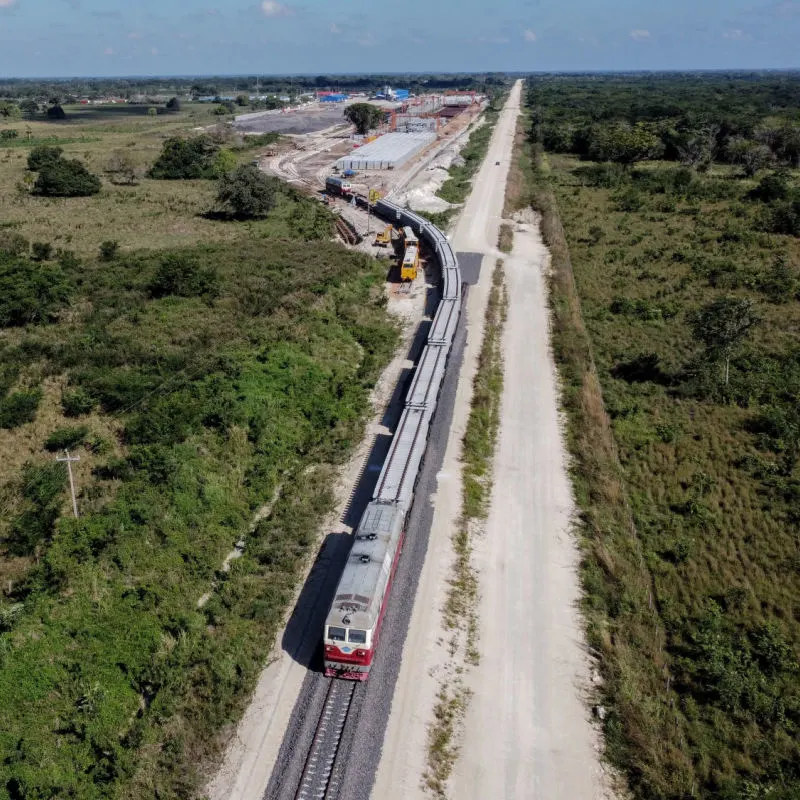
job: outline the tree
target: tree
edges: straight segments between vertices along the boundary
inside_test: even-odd
[[[754,302],[749,299],[730,297],[722,297],[706,305],[695,314],[691,321],[694,335],[705,347],[707,360],[714,363],[724,362],[724,384],[728,386],[730,360],[734,351],[744,340],[748,333],[760,320],[756,312]]]
[[[7,101],[0,101],[0,118],[9,119],[19,119],[21,116],[21,109],[17,104]]]
[[[185,179],[214,178],[214,159],[218,150],[217,146],[208,136],[203,135],[186,139],[179,137],[171,137],[164,142],[162,153],[148,172],[151,178],[168,180]]]
[[[180,101],[178,97],[174,96],[166,103],[166,107],[167,111],[172,112],[179,112],[181,109],[181,105]]]
[[[49,106],[46,112],[47,118],[51,120],[62,120],[66,119],[66,114],[60,104]]]
[[[596,161],[610,161],[630,167],[637,162],[658,157],[663,151],[663,145],[660,138],[643,123],[637,123],[634,127],[626,122],[619,122],[609,126],[600,126],[594,130],[592,140],[589,147],[589,155]]]
[[[344,111],[344,117],[355,126],[357,132],[362,135],[366,135],[370,130],[376,127],[383,121],[385,112],[380,107],[366,103],[356,103],[347,107]]]
[[[743,137],[735,136],[728,141],[727,148],[728,157],[731,161],[741,166],[746,177],[752,177],[761,169],[765,167],[773,161],[773,154],[768,146]]]
[[[243,94],[241,94],[236,97],[236,104],[241,107],[245,107],[250,105],[250,100],[248,96]]]
[[[19,105],[20,109],[25,115],[29,116],[33,116],[38,112],[39,108],[39,104],[34,100],[30,99],[26,99],[21,101]]]
[[[33,148],[28,155],[27,164],[28,170],[35,171],[39,171],[44,166],[60,160],[64,150],[60,147],[42,145]]]
[[[173,253],[166,256],[159,266],[149,286],[151,297],[158,298],[169,296],[193,297],[198,296],[214,297],[217,293],[219,280],[217,273],[212,268],[201,268],[195,260],[186,255]]]
[[[118,149],[113,151],[110,156],[106,169],[106,173],[114,184],[133,184],[136,182],[137,172],[135,163],[131,154],[125,150]]]
[[[227,173],[233,171],[237,165],[237,160],[235,154],[230,150],[226,148],[222,148],[215,156],[213,166],[214,172],[216,177],[221,177]]]
[[[275,205],[280,185],[278,180],[261,172],[255,165],[248,164],[238,167],[235,172],[224,175],[220,178],[217,197],[219,204],[232,210],[235,215],[241,218],[254,218],[267,216]]]
[[[714,159],[717,138],[720,128],[717,124],[710,123],[702,127],[683,135],[677,146],[678,157],[682,165],[690,167],[700,172],[704,172],[708,170]]]
[[[34,185],[34,192],[44,196],[63,197],[89,196],[99,192],[101,187],[101,180],[89,171],[80,161],[73,159],[69,160],[59,159],[43,166]]]
[[[158,109],[155,107],[150,107],[147,112],[149,117],[156,117],[158,113]]]

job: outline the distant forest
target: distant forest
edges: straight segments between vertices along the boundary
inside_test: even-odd
[[[509,78],[501,73],[468,73],[435,74],[384,74],[296,76],[260,76],[256,74],[241,76],[134,77],[98,78],[0,79],[0,99],[36,99],[58,97],[60,102],[86,97],[116,96],[126,98],[142,95],[175,95],[214,96],[258,91],[265,94],[282,93],[297,94],[316,90],[335,89],[343,91],[369,91],[385,85],[400,86],[419,93],[439,89],[473,89],[482,91],[508,83]]]

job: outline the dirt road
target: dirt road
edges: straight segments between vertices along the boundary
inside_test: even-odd
[[[535,221],[517,227],[512,255],[505,260],[505,278],[510,300],[503,345],[505,379],[498,444],[494,464],[494,489],[484,537],[477,541],[473,557],[481,588],[479,664],[467,681],[474,694],[466,716],[462,751],[452,778],[452,797],[462,800],[493,798],[571,798],[585,800],[603,797],[603,777],[596,750],[597,738],[581,695],[589,677],[578,612],[577,549],[569,527],[574,510],[559,419],[556,374],[550,351],[546,277],[549,260]]]

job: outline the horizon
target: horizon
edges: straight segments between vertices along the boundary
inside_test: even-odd
[[[45,75],[0,75],[0,83],[7,81],[32,81],[115,80],[126,79],[133,80],[206,79],[219,78],[224,79],[245,78],[268,79],[326,77],[417,77],[468,75],[501,75],[511,77],[544,76],[623,75],[647,75],[706,74],[735,74],[740,75],[763,74],[800,74],[800,67],[740,67],[732,68],[722,67],[718,68],[645,69],[533,70],[434,70],[417,72],[405,71],[396,71],[304,72],[283,73],[248,71],[229,73],[156,73]]]
[[[631,0],[612,3],[593,0],[497,0],[489,7],[475,0],[442,0],[437,4],[408,0],[401,11],[380,0],[352,0],[335,8],[321,1],[231,0],[223,6],[210,0],[200,6],[185,0],[143,0],[134,6],[109,0],[0,0],[0,74],[23,78],[230,75],[257,72],[276,75],[361,74],[376,69],[385,74],[416,72],[485,72],[567,74],[652,71],[661,72],[799,69],[796,41],[800,30],[800,0],[677,0],[667,7]]]

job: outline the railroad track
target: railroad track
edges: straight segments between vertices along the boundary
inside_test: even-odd
[[[326,800],[332,773],[345,724],[356,687],[356,682],[334,679],[330,679],[324,704],[296,795],[294,800]]]

